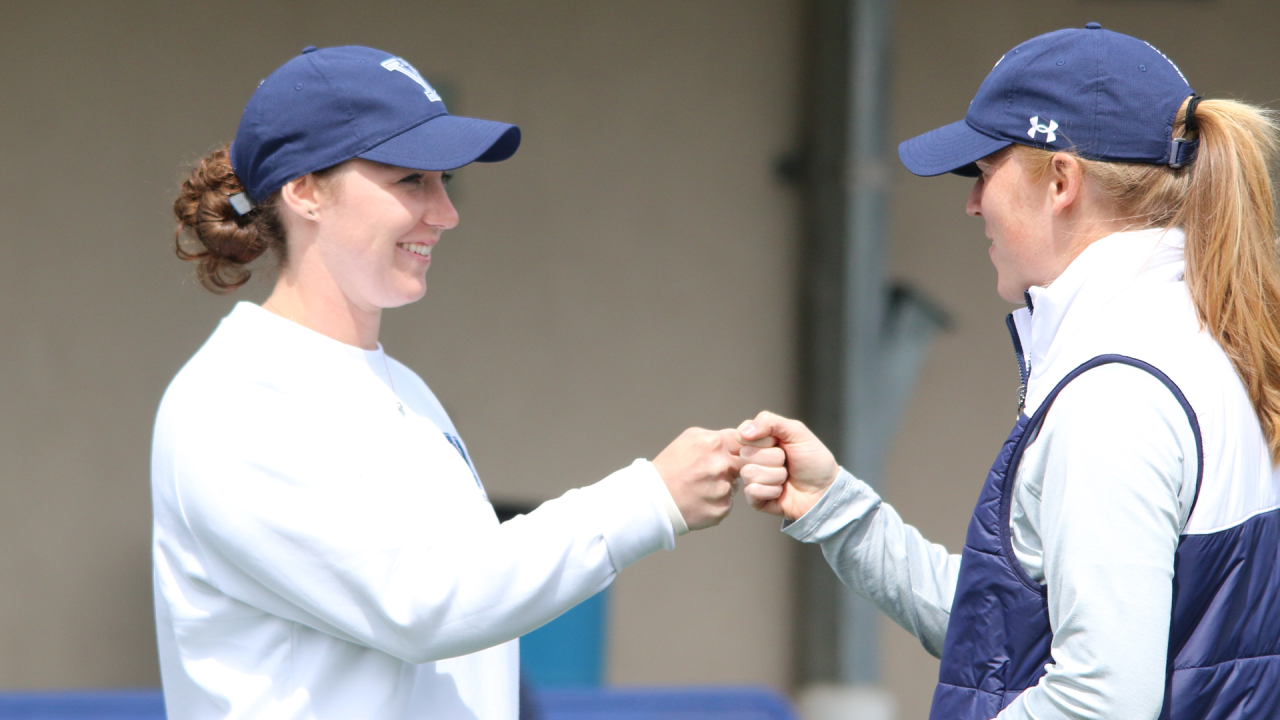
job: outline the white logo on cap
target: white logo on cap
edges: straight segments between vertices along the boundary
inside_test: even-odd
[[[382,62],[381,66],[385,68],[389,71],[399,72],[409,77],[422,87],[427,98],[433,102],[439,102],[441,99],[437,92],[430,86],[414,67],[402,59],[397,57],[392,57]]]
[[[1055,120],[1050,119],[1048,125],[1040,124],[1038,115],[1030,118],[1031,126],[1027,134],[1033,141],[1038,133],[1046,133],[1046,138],[1045,142],[1052,143],[1057,139],[1056,132],[1058,125]]]

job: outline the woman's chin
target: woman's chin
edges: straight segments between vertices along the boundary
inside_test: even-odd
[[[400,307],[416,302],[424,297],[427,289],[427,284],[424,278],[418,283],[398,288],[396,292],[383,299],[383,302],[379,305],[385,309]]]
[[[997,293],[1005,301],[1015,304],[1022,304],[1025,302],[1024,295],[1026,289],[1011,283],[997,282]]]

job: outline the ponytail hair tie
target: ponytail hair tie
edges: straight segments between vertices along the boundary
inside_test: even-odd
[[[1203,98],[1198,95],[1193,95],[1188,103],[1184,121],[1183,137],[1171,138],[1168,166],[1173,169],[1178,169],[1191,164],[1194,160],[1199,143],[1198,137],[1193,139],[1187,136],[1198,133],[1198,128],[1195,116],[1195,109]]]
[[[1195,111],[1199,103],[1203,100],[1202,96],[1197,95],[1193,95],[1188,103],[1184,123],[1184,135],[1192,133],[1199,132],[1195,115]]]
[[[233,209],[242,217],[246,215],[254,209],[254,205],[248,195],[244,192],[240,192],[228,196],[228,199]]]

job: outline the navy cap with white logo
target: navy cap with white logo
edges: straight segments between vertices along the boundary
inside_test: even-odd
[[[963,120],[900,143],[899,155],[906,168],[916,175],[933,176],[949,172],[976,177],[975,161],[1015,143],[1051,150],[1071,150],[1090,160],[1182,165],[1194,151],[1194,143],[1175,142],[1172,137],[1174,120],[1180,105],[1194,93],[1179,69],[1162,53],[1144,41],[1089,23],[1085,29],[1063,29],[1028,40],[1004,55],[982,83]]]
[[[366,47],[348,46],[319,49],[309,47],[267,77],[258,87],[245,108],[231,151],[231,162],[249,197],[257,204],[291,180],[357,157],[397,166],[428,171],[450,170],[474,162],[497,162],[511,157],[520,144],[520,128],[510,124],[450,115],[437,92],[409,63],[385,52]]]

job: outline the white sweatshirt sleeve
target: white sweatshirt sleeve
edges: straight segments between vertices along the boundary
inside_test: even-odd
[[[1013,525],[1015,552],[1032,578],[1047,584],[1053,660],[1040,681],[999,714],[1000,720],[1156,719],[1163,704],[1174,560],[1180,534],[1194,502],[1198,460],[1194,435],[1186,414],[1168,388],[1149,373],[1127,365],[1105,365],[1082,374],[1062,390],[1033,443],[1028,446],[1018,476]]]
[[[171,464],[177,507],[197,546],[194,579],[243,604],[416,664],[467,654],[522,636],[607,586],[618,571],[652,551],[675,546],[665,487],[651,463],[641,460],[593,485],[571,491],[528,514],[498,525],[463,464],[463,482],[432,484],[430,466],[412,483],[352,466],[360,457],[322,415],[300,411],[287,416],[255,413],[255,402],[243,401],[243,411],[207,424],[194,417],[162,445],[158,461]],[[459,503],[447,494],[455,487],[476,497],[471,503]],[[226,450],[213,449],[216,438],[225,442]]]
[[[784,527],[784,532],[800,541],[820,543],[826,559],[843,583],[873,603],[902,627],[919,639],[926,650],[935,656],[941,656],[960,564],[960,556],[951,554],[941,545],[929,542],[912,526],[905,524],[893,508],[882,500],[871,487],[842,469],[836,480],[819,501],[804,516]]]

